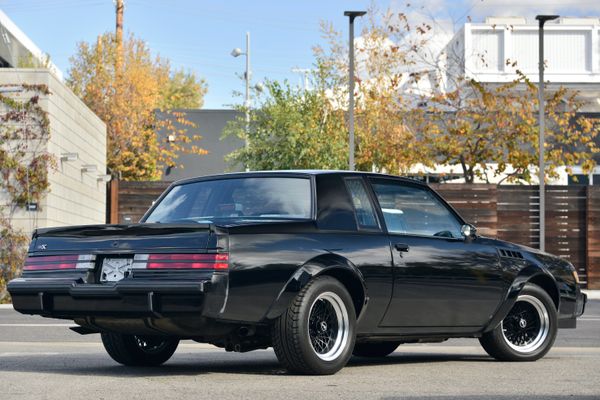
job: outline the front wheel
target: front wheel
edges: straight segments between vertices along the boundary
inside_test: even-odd
[[[557,332],[557,312],[553,301],[543,289],[533,284],[526,284],[509,313],[495,329],[486,333],[480,338],[480,342],[487,353],[498,360],[507,361],[534,361],[543,357],[551,348],[555,340]]]
[[[167,337],[158,336],[136,335],[131,335],[111,333],[102,333],[101,337],[104,347],[112,359],[119,363],[130,366],[156,366],[164,363],[173,355],[179,343],[179,340]]]
[[[272,338],[274,350],[279,361],[290,371],[299,373],[321,375],[333,374],[345,366],[351,356],[354,347],[356,316],[352,299],[344,286],[337,280],[328,276],[322,276],[314,279],[298,294],[286,312],[275,321],[272,328]]]

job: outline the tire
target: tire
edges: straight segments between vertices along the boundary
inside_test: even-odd
[[[104,347],[112,359],[119,363],[129,366],[158,366],[170,359],[179,344],[179,340],[167,337],[155,336],[141,336],[110,333],[102,333],[101,336]]]
[[[337,280],[328,276],[322,276],[311,280],[297,295],[289,307],[274,323],[272,327],[272,342],[277,358],[290,372],[315,375],[329,375],[337,372],[346,365],[351,356],[355,341],[356,314],[351,296],[343,285]]]
[[[482,346],[489,355],[500,361],[534,361],[543,357],[552,347],[556,337],[558,324],[557,311],[554,303],[550,296],[543,289],[536,285],[527,283],[519,295],[515,304],[509,313],[499,325],[491,331],[486,333],[479,339]]]
[[[360,357],[384,357],[394,352],[394,351],[400,344],[400,342],[369,342],[365,343],[356,343],[353,352],[354,355]]]

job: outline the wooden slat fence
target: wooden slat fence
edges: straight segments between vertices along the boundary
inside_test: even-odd
[[[586,207],[587,211],[586,216],[586,246],[587,244],[586,259],[588,288],[593,289],[600,289],[600,187],[588,187]]]
[[[463,218],[477,227],[479,233],[487,236],[496,237],[498,228],[497,201],[497,187],[493,185],[439,184],[429,185],[440,194],[446,201],[450,203]]]
[[[138,222],[151,205],[170,184],[172,182],[154,181],[143,181],[139,182],[123,181],[112,181],[110,189],[111,194],[110,197],[111,201],[109,217],[109,223],[134,223]]]
[[[578,270],[582,283],[590,288],[600,288],[600,187],[580,186],[546,186],[546,250],[570,261]],[[539,246],[539,201],[538,188],[534,186],[444,184],[430,185],[437,191],[468,221],[478,227],[478,231],[484,235],[514,242],[536,248]],[[111,183],[109,223],[136,223],[157,198],[168,186],[170,182],[128,182],[123,181]]]

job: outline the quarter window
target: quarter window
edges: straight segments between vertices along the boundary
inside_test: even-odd
[[[379,229],[375,215],[375,211],[364,185],[362,179],[351,178],[345,180],[345,183],[352,200],[357,220],[358,226],[364,229]]]
[[[392,233],[454,238],[461,238],[461,224],[448,208],[428,189],[396,182],[381,180],[374,180],[372,185],[381,208],[388,231]]]

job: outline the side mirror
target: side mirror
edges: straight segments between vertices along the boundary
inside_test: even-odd
[[[461,230],[462,235],[466,238],[475,238],[477,232],[476,227],[471,224],[466,224],[462,225]]]

